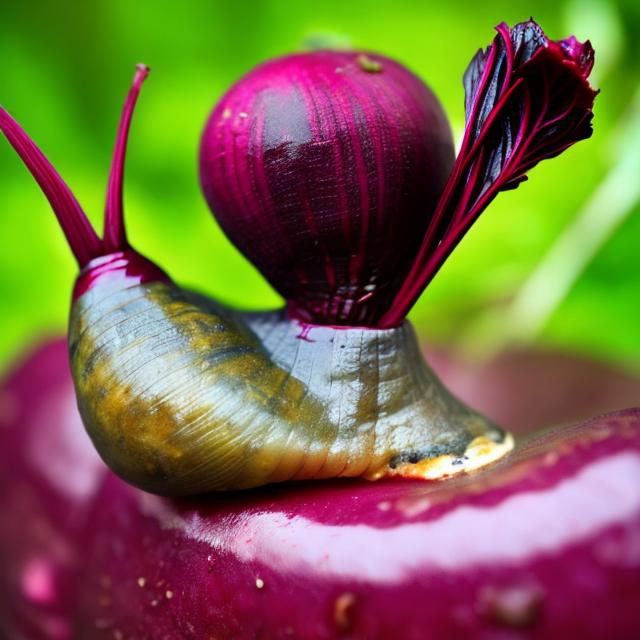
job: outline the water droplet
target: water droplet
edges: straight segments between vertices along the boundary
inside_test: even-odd
[[[22,572],[21,579],[21,586],[26,597],[35,602],[42,604],[52,603],[56,598],[56,594],[54,568],[50,562],[42,558],[32,558],[25,566]]]
[[[481,604],[488,615],[493,621],[508,627],[519,628],[533,627],[540,617],[543,599],[543,592],[534,585],[517,585],[502,587],[487,587],[481,592],[480,597]]]

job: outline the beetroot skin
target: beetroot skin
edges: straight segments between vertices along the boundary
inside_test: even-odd
[[[399,637],[410,638],[635,638],[640,631],[640,409],[621,411],[576,426],[529,437],[508,458],[483,471],[442,482],[398,481],[341,481],[294,484],[194,500],[174,501],[146,494],[125,484],[105,468],[92,448],[77,414],[63,341],[46,344],[7,380],[1,391],[0,472],[4,490],[0,495],[0,609],[1,631],[10,638],[265,638]]]

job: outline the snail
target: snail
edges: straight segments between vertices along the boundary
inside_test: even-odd
[[[426,364],[406,314],[464,234],[499,191],[516,187],[534,165],[588,136],[595,93],[587,82],[594,55],[588,42],[550,41],[532,20],[510,29],[501,24],[492,46],[476,55],[465,75],[467,121],[461,149],[455,161],[450,130],[440,105],[421,80],[390,59],[372,53],[321,51],[284,57],[259,67],[235,84],[212,113],[202,140],[200,172],[205,194],[226,234],[288,301],[284,309],[261,313],[242,313],[184,289],[129,244],[124,225],[122,190],[125,151],[133,110],[149,68],[139,65],[123,110],[109,180],[103,238],[99,238],[65,182],[13,118],[0,107],[0,128],[40,185],[51,204],[81,269],[73,291],[68,338],[72,374],[82,421],[102,458],[120,477],[149,492],[176,497],[248,488],[281,481],[347,477],[378,478],[388,476],[438,478],[479,468],[510,452],[513,437],[450,395]]]

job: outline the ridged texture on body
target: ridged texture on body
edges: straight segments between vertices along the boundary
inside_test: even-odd
[[[482,435],[501,443],[504,434],[450,396],[423,362],[410,325],[388,330],[307,328],[276,313],[242,318],[166,283],[146,283],[125,288],[97,286],[80,297],[73,306],[70,327],[71,359],[81,415],[97,448],[110,467],[125,479],[151,492],[175,495],[190,495],[209,491],[245,488],[283,480],[378,475],[388,469],[443,455],[460,456],[460,470],[464,470],[463,455],[470,442]]]
[[[299,316],[326,324],[374,325],[378,315],[385,311],[415,257],[454,159],[451,131],[439,103],[423,82],[401,65],[381,56],[354,52],[322,51],[285,57],[265,63],[241,79],[216,106],[204,132],[201,149],[201,178],[205,195],[225,233],[283,296],[293,302]]]

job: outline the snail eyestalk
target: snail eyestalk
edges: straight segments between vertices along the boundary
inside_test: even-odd
[[[146,65],[138,64],[133,83],[125,102],[119,126],[108,184],[104,223],[104,246],[106,254],[127,248],[127,241],[124,221],[123,198],[123,175],[127,144],[133,112],[135,108],[142,84],[151,70]]]
[[[14,148],[48,199],[66,238],[70,248],[78,263],[82,267],[92,259],[102,254],[103,250],[102,242],[96,234],[79,203],[65,182],[40,150],[33,142],[18,123],[4,108],[0,107],[0,129]]]
[[[142,84],[151,70],[145,65],[139,64],[129,93],[125,102],[117,136],[107,192],[104,227],[104,239],[100,239],[93,228],[81,206],[65,182],[42,152],[13,117],[4,108],[0,107],[0,129],[14,148],[39,185],[49,201],[63,231],[72,252],[81,268],[96,258],[128,249],[125,228],[122,196],[124,164],[128,137],[133,112]]]

